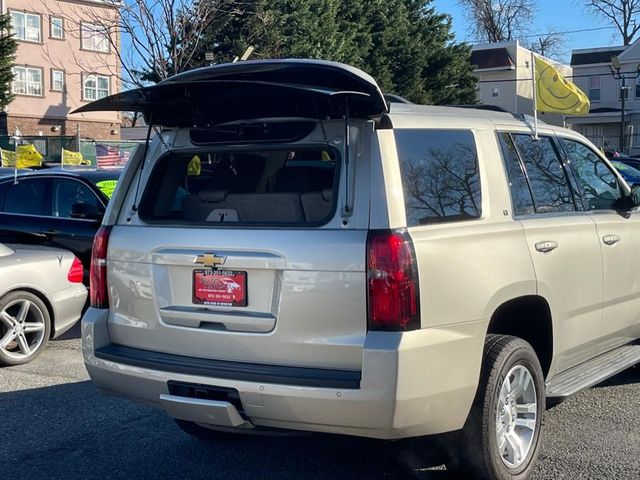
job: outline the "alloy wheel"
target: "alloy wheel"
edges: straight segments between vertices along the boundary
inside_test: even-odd
[[[5,306],[0,313],[0,350],[8,357],[18,360],[24,360],[34,355],[44,341],[45,333],[45,317],[40,307],[33,302],[27,299],[16,299]]]
[[[526,459],[531,449],[536,429],[538,410],[535,382],[530,371],[524,365],[515,365],[506,375],[499,392],[498,401],[496,409],[496,435],[498,448],[503,462],[508,468],[519,468]]]

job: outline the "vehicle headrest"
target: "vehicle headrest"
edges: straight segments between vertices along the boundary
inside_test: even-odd
[[[327,188],[322,190],[322,198],[327,201],[328,201],[332,200],[333,194],[333,189],[331,188]]]

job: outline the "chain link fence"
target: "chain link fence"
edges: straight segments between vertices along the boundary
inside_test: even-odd
[[[5,150],[14,151],[17,145],[33,144],[38,152],[44,156],[44,162],[51,164],[60,163],[63,149],[82,153],[84,159],[88,160],[95,166],[106,164],[110,166],[124,165],[142,142],[136,141],[106,141],[83,139],[73,136],[57,136],[0,136],[0,148]]]

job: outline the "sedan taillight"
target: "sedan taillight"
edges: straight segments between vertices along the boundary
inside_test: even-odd
[[[69,282],[74,283],[81,283],[83,280],[83,274],[84,270],[81,261],[75,256],[72,264],[68,272],[67,278]]]
[[[109,304],[108,301],[107,272],[106,268],[107,264],[107,251],[109,236],[111,231],[111,227],[101,226],[94,237],[90,269],[90,303],[93,308],[108,308]]]

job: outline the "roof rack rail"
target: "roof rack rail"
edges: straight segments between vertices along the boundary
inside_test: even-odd
[[[507,113],[514,114],[508,110],[507,110],[502,107],[495,105],[490,105],[478,104],[476,105],[452,105],[453,107],[475,109],[491,111]]]

